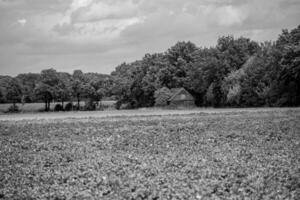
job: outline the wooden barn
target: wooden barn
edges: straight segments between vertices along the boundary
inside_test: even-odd
[[[195,106],[195,102],[194,98],[188,91],[183,88],[173,88],[169,91],[171,91],[171,96],[168,101],[168,105],[172,106],[181,107],[191,107]]]

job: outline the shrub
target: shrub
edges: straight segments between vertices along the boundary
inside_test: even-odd
[[[32,100],[30,96],[28,95],[24,95],[21,100],[22,103],[32,103]]]
[[[238,105],[240,104],[241,94],[241,90],[242,90],[240,85],[238,84],[234,84],[236,85],[231,86],[228,91],[227,96],[227,102],[231,105]]]
[[[63,106],[60,104],[56,104],[54,108],[54,111],[63,111]]]
[[[168,101],[172,95],[171,91],[168,88],[164,87],[163,88],[156,90],[154,95],[155,99],[155,106],[166,106],[168,105]]]
[[[116,108],[115,104],[110,105],[100,104],[99,106],[99,110],[103,110],[101,111],[106,110],[115,110],[116,109],[115,106]]]
[[[94,101],[90,100],[86,101],[84,108],[86,110],[96,110],[96,103]]]
[[[118,100],[115,105],[115,109],[119,110],[122,104],[122,101]]]
[[[73,106],[72,102],[70,102],[66,104],[65,107],[65,111],[69,111],[73,110]]]
[[[19,107],[16,105],[11,105],[7,110],[8,113],[13,113],[20,112]]]
[[[133,108],[130,103],[124,103],[120,105],[119,109],[123,110],[126,109],[132,109]]]

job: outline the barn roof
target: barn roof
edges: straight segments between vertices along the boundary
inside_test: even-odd
[[[170,101],[174,100],[176,97],[178,95],[183,92],[184,93],[185,93],[191,98],[189,99],[193,99],[192,95],[186,90],[183,88],[173,88],[171,89],[172,95],[169,100]]]

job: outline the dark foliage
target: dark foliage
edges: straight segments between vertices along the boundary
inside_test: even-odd
[[[63,111],[64,110],[62,105],[60,104],[56,104],[54,108],[54,111]]]
[[[73,110],[73,103],[72,102],[68,102],[65,106],[64,110],[67,111],[69,111]]]
[[[89,100],[85,102],[84,110],[90,110],[88,111],[96,110],[96,104],[93,100]]]
[[[20,112],[19,107],[16,105],[15,104],[11,105],[7,110],[7,113],[15,113]]]

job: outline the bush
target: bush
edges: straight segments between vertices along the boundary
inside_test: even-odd
[[[84,108],[86,110],[90,110],[88,111],[95,110],[96,110],[96,103],[93,101],[90,100],[86,101]]]
[[[73,106],[72,102],[70,102],[66,104],[65,107],[65,111],[69,111],[73,110]]]
[[[54,111],[63,111],[63,106],[60,104],[56,104],[54,108]]]
[[[25,97],[24,95],[21,101],[21,102],[26,103],[32,103],[32,100],[29,95],[25,95]]]
[[[115,109],[119,110],[122,104],[122,101],[118,100],[115,105]]]
[[[130,103],[124,103],[122,104],[121,104],[119,108],[120,110],[133,109],[133,108]]]
[[[7,113],[15,113],[20,112],[19,107],[16,105],[12,105],[7,109]]]
[[[168,105],[168,101],[172,95],[172,93],[167,87],[163,87],[163,88],[156,90],[154,95],[155,99],[155,106],[166,106]]]

